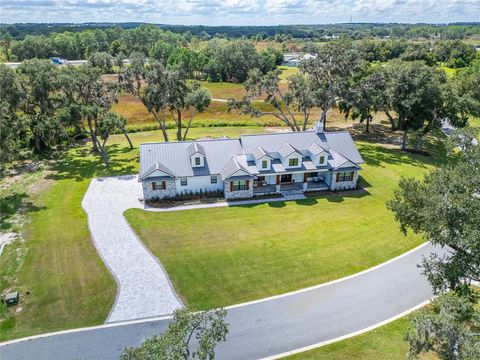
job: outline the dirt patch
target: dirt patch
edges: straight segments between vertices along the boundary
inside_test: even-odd
[[[28,191],[29,194],[34,195],[41,193],[43,191],[51,185],[54,181],[50,176],[53,172],[53,171],[48,170],[43,173],[42,177],[35,182],[31,185]]]

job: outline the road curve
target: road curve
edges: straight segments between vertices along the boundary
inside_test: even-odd
[[[220,344],[217,350],[217,358],[222,359],[256,359],[272,356],[344,336],[381,323],[430,299],[432,295],[431,289],[418,267],[422,257],[434,251],[438,253],[443,252],[428,243],[401,256],[372,269],[331,283],[263,300],[229,308],[227,318],[230,324],[230,332],[225,343]],[[119,354],[124,347],[137,345],[152,334],[164,331],[168,323],[168,319],[139,322],[84,330],[1,344],[0,351],[2,360],[34,358],[38,360],[47,359],[117,359]]]

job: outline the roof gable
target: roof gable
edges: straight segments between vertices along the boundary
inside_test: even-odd
[[[326,150],[316,143],[313,143],[308,150],[309,150],[310,153],[314,155],[318,155],[326,152]]]
[[[205,155],[205,151],[204,147],[196,142],[192,142],[187,148],[187,153],[188,151],[189,156],[191,156],[197,153],[202,154],[204,157]]]
[[[253,154],[256,160],[259,160],[263,158],[263,157],[267,157],[271,159],[273,158],[260,146],[257,146],[253,152]]]
[[[284,143],[278,151],[281,156],[285,158],[294,153],[296,153],[300,155],[302,155],[299,151],[294,148],[293,146],[286,142],[287,143]]]
[[[171,177],[175,177],[175,174],[165,166],[162,164],[158,162],[156,162],[156,163],[144,172],[140,177],[142,180],[148,177],[161,177],[166,176]]]

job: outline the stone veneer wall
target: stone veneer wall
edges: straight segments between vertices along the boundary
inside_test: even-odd
[[[357,185],[358,175],[358,171],[354,171],[353,181],[342,181],[337,183],[336,180],[336,172],[333,172],[332,175],[330,190],[340,190],[355,189]]]
[[[173,197],[176,195],[175,186],[175,180],[171,179],[165,180],[153,178],[148,178],[142,182],[144,200],[155,200]],[[166,182],[166,190],[161,189],[153,190],[152,187],[152,182],[156,182],[155,181],[159,182],[164,181]]]
[[[249,189],[247,190],[234,191],[230,191],[230,181],[226,180],[224,182],[224,195],[225,199],[233,199],[252,198],[253,196],[253,181],[248,179],[249,183]]]

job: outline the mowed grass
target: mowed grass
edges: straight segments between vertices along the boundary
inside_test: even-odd
[[[408,318],[404,317],[388,324],[360,335],[338,342],[334,343],[306,352],[301,353],[284,358],[290,360],[342,360],[346,359],[353,360],[404,360],[408,351],[408,343],[403,339],[408,328]]]
[[[176,290],[187,304],[196,310],[234,304],[287,292],[329,281],[366,269],[398,255],[422,243],[424,239],[411,233],[404,237],[385,203],[392,195],[401,176],[420,176],[436,162],[435,157],[410,155],[365,142],[357,142],[358,147],[365,161],[361,182],[366,190],[362,192],[325,196],[298,201],[279,202],[257,205],[160,213],[131,209],[126,212],[127,219],[147,246],[160,260],[167,270]]]
[[[290,360],[341,360],[345,359],[362,360],[404,360],[409,349],[409,345],[404,339],[409,327],[409,321],[411,314],[390,323],[360,335],[324,346],[319,348],[304,352],[284,358]],[[429,360],[440,359],[434,352],[422,353],[419,358],[423,360]],[[475,308],[480,309],[480,302],[476,303]],[[472,287],[478,292],[480,288]]]
[[[109,151],[111,158],[111,168],[105,168],[98,156],[92,155],[89,145],[77,147],[60,156],[49,168],[51,173],[46,180],[52,183],[40,192],[33,195],[25,192],[22,186],[9,187],[10,191],[1,191],[0,196],[2,207],[2,229],[7,230],[13,228],[12,217],[20,206],[24,207],[28,221],[23,230],[24,241],[18,248],[16,244],[8,245],[0,258],[1,289],[9,288],[20,291],[22,296],[21,311],[14,313],[15,308],[7,309],[3,303],[0,308],[0,341],[52,331],[100,324],[104,322],[113,304],[117,289],[114,279],[98,255],[90,237],[86,215],[81,206],[82,199],[91,179],[97,176],[107,176],[119,174],[130,174],[138,171],[138,144],[143,142],[162,141],[162,135],[158,130],[146,133],[129,134],[136,148],[130,151],[123,136],[117,135],[111,137]],[[227,135],[233,137],[243,133],[263,132],[264,128],[236,128],[206,128],[192,129],[189,138],[203,138]],[[18,265],[19,251],[26,254]],[[28,289],[31,295],[24,295]]]

